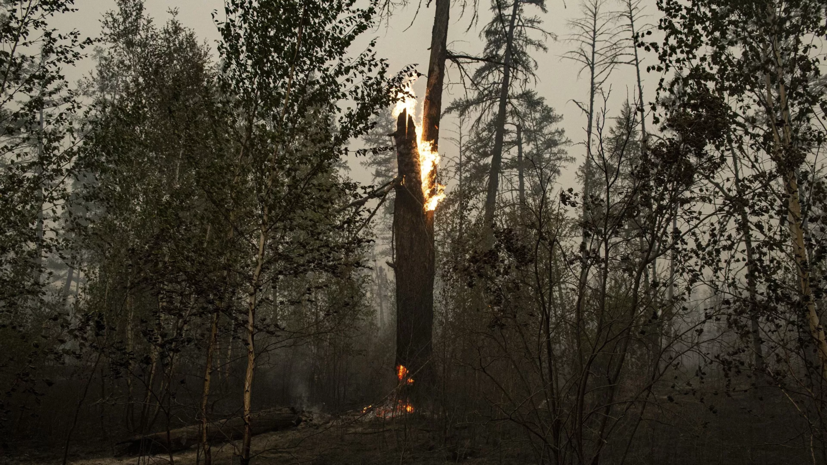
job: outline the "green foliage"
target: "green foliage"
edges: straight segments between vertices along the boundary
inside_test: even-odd
[[[59,33],[48,24],[55,16],[73,11],[73,0],[6,0],[0,3],[0,342],[0,395],[0,419],[7,425],[8,401],[36,398],[45,386],[38,370],[47,360],[61,357],[50,339],[62,334],[58,314],[46,301],[50,274],[45,272],[45,259],[56,252],[59,236],[58,211],[67,193],[65,177],[79,138],[75,120],[79,105],[74,91],[69,88],[62,71],[83,57],[83,49],[92,42],[80,38],[79,32]]]

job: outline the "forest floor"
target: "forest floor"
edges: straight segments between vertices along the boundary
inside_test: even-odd
[[[446,435],[442,425],[425,417],[413,415],[393,419],[369,418],[357,414],[321,421],[307,421],[294,428],[257,435],[252,439],[253,464],[278,464],[336,465],[341,464],[432,464],[455,463],[475,464],[526,463],[525,446],[521,441],[480,440],[471,426],[459,426],[451,428],[451,432]],[[77,444],[67,462],[73,465],[140,465],[159,464],[194,465],[203,461],[195,448],[173,454],[172,462],[167,454],[145,457],[113,457],[112,450],[106,450],[104,445],[94,446]],[[0,457],[0,465],[44,464],[61,463],[61,456],[55,452],[31,452],[13,457]],[[212,449],[213,464],[238,464],[237,451],[242,441],[235,441],[231,443],[217,444]]]
[[[455,417],[448,423],[421,414],[405,415],[389,420],[355,412],[334,417],[322,414],[302,412],[303,421],[299,426],[254,436],[252,443],[255,465],[447,464],[460,463],[477,465],[537,463],[538,459],[523,430],[508,422],[492,421],[463,422]],[[647,420],[638,430],[626,463],[653,465],[782,465],[820,463],[813,448],[813,432],[806,421],[787,409],[784,399],[772,394],[762,401],[743,395],[723,398],[712,393],[702,401],[689,395],[663,399],[650,409]],[[112,444],[88,434],[78,434],[72,442],[68,463],[75,465],[151,465],[161,464],[194,465],[203,461],[195,448],[173,454],[172,462],[167,454],[148,457],[114,457]],[[9,454],[0,449],[0,465],[62,464],[62,446],[52,443],[50,448],[24,442],[14,444],[15,450]],[[213,446],[213,463],[219,465],[239,463],[237,455],[240,441]],[[617,454],[623,454],[630,442],[626,434],[619,434],[606,449],[608,463],[618,463]]]

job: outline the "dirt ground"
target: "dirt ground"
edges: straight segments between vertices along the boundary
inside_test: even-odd
[[[445,464],[458,463],[479,465],[539,463],[525,432],[513,424],[505,421],[480,420],[475,423],[453,418],[446,424],[443,420],[420,414],[404,415],[394,418],[378,418],[356,413],[333,417],[318,413],[306,415],[302,413],[303,421],[298,427],[254,436],[252,443],[255,465]],[[746,398],[731,398],[724,402],[697,402],[689,395],[650,409],[657,414],[641,426],[625,463],[647,465],[758,465],[782,465],[815,463],[811,431],[806,422],[787,411],[779,399],[769,399],[756,410],[755,403]],[[113,446],[95,438],[79,436],[72,444],[68,463],[75,465],[139,465],[162,464],[195,465],[199,462],[198,450],[192,449],[174,454],[148,457],[114,457]],[[0,465],[62,464],[62,450],[56,445],[46,448],[17,443],[12,456],[0,450]],[[240,441],[213,446],[213,464],[230,465],[239,463],[237,456]],[[626,450],[628,438],[619,434],[606,449],[606,463],[618,463],[617,456]]]
[[[472,425],[456,425],[447,432],[445,426],[425,417],[413,415],[393,419],[369,418],[358,415],[335,418],[312,418],[295,428],[254,436],[252,443],[255,464],[305,464],[309,465],[368,464],[432,464],[455,463],[477,464],[526,463],[525,445],[510,441],[502,441],[476,434]],[[69,463],[73,465],[138,465],[161,464],[194,465],[200,461],[199,452],[195,449],[175,453],[170,461],[169,455],[159,455],[148,457],[113,457],[112,450],[105,450],[105,446],[83,446],[79,444],[73,448]],[[59,452],[32,451],[15,457],[0,457],[0,465],[46,464],[62,463]],[[212,450],[213,464],[238,464],[237,450],[240,446],[240,441],[215,445]]]

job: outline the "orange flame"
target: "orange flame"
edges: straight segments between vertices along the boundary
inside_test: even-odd
[[[406,81],[404,92],[398,93],[398,100],[392,112],[393,117],[396,118],[404,111],[413,118],[415,123],[420,129],[417,134],[417,143],[420,160],[421,181],[423,193],[425,200],[424,207],[425,211],[434,211],[441,200],[445,198],[445,186],[436,182],[435,177],[436,169],[440,161],[440,156],[434,148],[434,141],[423,141],[422,136],[422,130],[421,117],[416,113],[417,101],[412,86],[415,78]]]
[[[378,418],[389,418],[406,413],[413,413],[415,410],[414,406],[408,402],[399,399],[395,404],[391,401],[383,405],[377,406],[370,405],[362,409],[362,413],[367,414],[372,412],[372,415]]]
[[[386,404],[375,406],[370,404],[362,409],[362,414],[371,414],[378,418],[389,418],[406,413],[413,413],[415,410],[414,406],[404,398],[397,398],[397,401],[389,400]],[[399,387],[406,385],[412,385],[414,381],[408,368],[401,364],[396,367],[396,373],[400,384]]]
[[[397,376],[400,383],[404,381],[405,383],[409,384],[413,384],[414,380],[409,377],[409,371],[404,365],[399,365],[397,368]]]

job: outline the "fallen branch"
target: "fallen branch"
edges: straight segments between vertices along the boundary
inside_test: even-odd
[[[455,63],[459,60],[466,60],[471,61],[484,62],[504,66],[504,63],[498,61],[491,58],[474,56],[462,54],[458,54],[447,50],[447,58]]]

